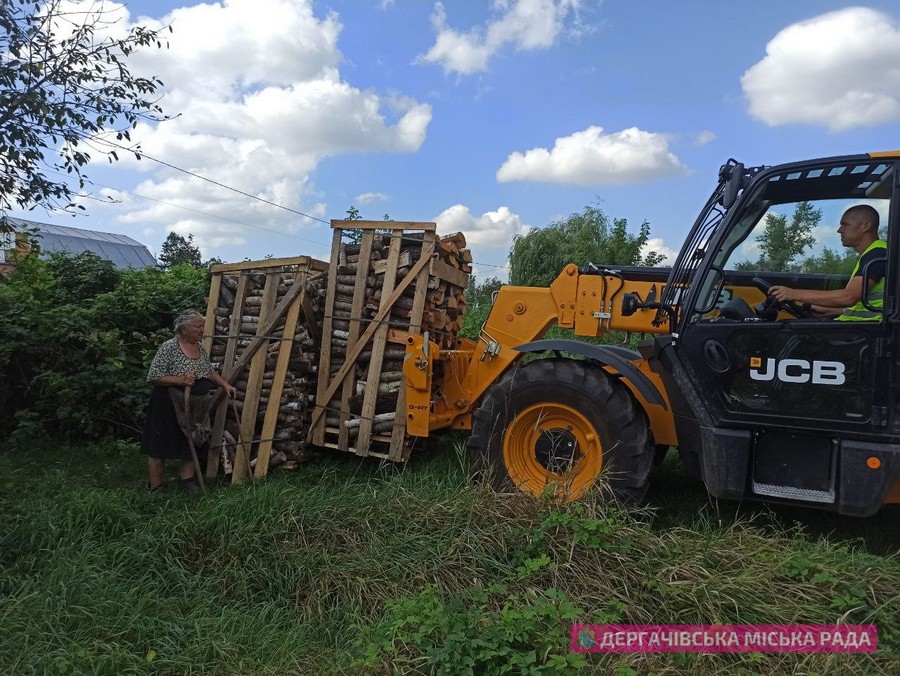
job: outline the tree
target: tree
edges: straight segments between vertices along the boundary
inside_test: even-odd
[[[799,271],[800,265],[797,260],[807,248],[813,246],[816,240],[812,233],[813,229],[818,225],[822,217],[822,210],[814,208],[810,202],[804,201],[797,203],[789,226],[786,216],[772,213],[766,214],[764,231],[755,239],[760,246],[760,257],[755,264],[747,261],[738,264],[736,269],[753,270],[763,270],[776,272]]]
[[[491,310],[494,292],[498,291],[502,283],[497,277],[488,277],[484,282],[479,284],[475,275],[471,275],[465,292],[466,306],[466,311],[463,317],[463,326],[460,333],[466,338],[476,339]]]
[[[350,244],[359,244],[362,239],[362,230],[358,229],[346,229],[343,234]],[[345,220],[353,221],[362,219],[358,209],[354,206],[352,204],[346,212],[347,215]]]
[[[841,252],[825,247],[820,255],[807,257],[801,262],[800,271],[807,273],[813,273],[842,274],[849,275],[854,267],[859,256],[855,250],[851,249]]]
[[[167,268],[181,264],[187,264],[193,267],[198,268],[203,267],[202,259],[200,249],[193,245],[193,235],[189,234],[187,239],[171,231],[162,246],[158,259],[161,266]]]
[[[84,166],[90,159],[89,149],[107,156],[110,162],[118,159],[117,150],[123,147],[104,137],[111,134],[118,142],[130,142],[129,131],[141,120],[164,120],[157,93],[163,83],[155,77],[132,76],[126,64],[127,57],[141,47],[164,45],[158,31],[135,26],[123,37],[112,37],[105,32],[116,21],[102,3],[75,5],[69,0],[7,0],[0,5],[0,184],[0,216],[15,205],[22,208],[45,207],[71,209],[73,190],[65,180],[49,179],[45,172],[63,172],[76,178],[79,190],[85,183]],[[130,148],[139,159],[139,149]]]
[[[542,229],[535,229],[524,235],[515,237],[509,258],[510,264],[510,283],[514,285],[547,286],[558,276],[566,264],[574,263],[580,266],[588,262],[606,265],[657,265],[663,258],[658,252],[641,253],[649,239],[650,229],[649,223],[643,222],[637,235],[629,234],[627,219],[615,219],[611,224],[605,214],[598,207],[588,206],[580,213],[575,213]]]

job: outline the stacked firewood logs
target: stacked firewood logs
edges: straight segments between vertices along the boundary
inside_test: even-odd
[[[247,453],[250,468],[255,468],[257,451],[264,435],[272,442],[267,468],[285,464],[289,466],[307,458],[310,452],[305,441],[312,407],[310,394],[315,391],[319,339],[312,328],[318,324],[303,317],[296,324],[286,368],[283,373],[280,397],[275,403],[270,398],[277,375],[276,369],[284,335],[284,320],[265,334],[266,341],[259,351],[266,355],[262,377],[257,392],[248,392],[249,368],[242,369],[232,381],[236,388],[235,407],[242,420],[248,397],[256,399],[254,424],[238,421],[230,414],[226,417],[223,433],[222,467],[225,474],[230,474],[236,453]],[[264,269],[265,261],[259,261],[260,268],[221,275],[219,298],[213,312],[215,316],[215,334],[209,355],[214,364],[225,362],[229,339],[233,342],[231,361],[247,349],[259,333],[267,276],[276,275],[269,283],[277,283],[272,306],[277,306],[296,281],[294,272],[282,272],[280,268]],[[309,276],[306,283],[314,314],[321,315],[321,308],[316,306],[318,291],[325,283],[326,274],[321,272]],[[247,276],[239,320],[234,318],[236,297],[241,274]],[[271,406],[278,406],[275,428],[263,435],[263,423]],[[241,433],[241,429],[252,429],[250,438]]]
[[[390,235],[379,234],[373,238],[371,252],[368,260],[360,262],[361,243],[345,243],[340,246],[336,263],[335,294],[331,318],[331,338],[329,377],[335,377],[346,362],[350,337],[351,321],[354,317],[354,306],[356,275],[360,264],[366,266],[363,293],[364,302],[358,310],[355,337],[358,338],[378,311],[385,283]],[[354,417],[345,419],[346,436],[355,439],[359,430],[359,419],[362,409],[368,371],[373,352],[372,345],[367,345],[356,359],[349,377],[353,384],[350,389],[340,388],[329,403],[325,418],[327,427],[337,428],[341,425],[340,413],[344,399]],[[389,432],[394,424],[398,393],[402,382],[402,367],[406,348],[399,344],[388,344],[383,351],[380,372],[380,382],[375,383],[378,393],[375,413],[380,416],[377,426],[373,425],[373,432]],[[422,240],[402,243],[395,279],[401,279],[407,274],[412,263],[420,257]],[[412,301],[410,295],[405,295],[393,305],[387,321],[391,328],[408,329]],[[322,288],[320,300],[324,306],[327,289]]]
[[[423,318],[423,326],[429,329],[434,339],[442,348],[453,349],[457,346],[457,336],[463,325],[463,316],[466,310],[465,287],[437,277],[430,277],[429,288],[436,286],[434,292],[430,290],[426,300],[426,309]],[[438,260],[467,276],[471,272],[472,254],[466,247],[466,242],[464,234],[460,232],[447,236],[441,237],[437,249]]]
[[[328,264],[304,257],[215,265],[207,321],[210,356],[237,389],[234,405],[240,420],[235,420],[230,402],[217,407],[212,437],[222,451],[220,466],[211,454],[207,472],[233,473],[233,481],[240,481],[249,471],[260,477],[273,466],[292,466],[323,447],[405,461],[411,448],[406,433],[404,361],[408,336],[427,333],[430,341],[449,351],[456,348],[466,308],[464,294],[473,261],[462,233],[438,238],[431,223],[358,222],[335,221],[331,260]],[[348,234],[358,227],[361,234],[352,241]],[[285,336],[285,326],[295,327]]]
[[[325,433],[319,432],[319,443],[360,454],[405,459],[405,452],[397,452],[397,446],[405,446],[404,415],[396,415],[403,406],[405,336],[428,332],[429,340],[446,349],[455,349],[465,310],[464,292],[471,266],[471,257],[461,233],[438,239],[432,230],[392,229],[367,234],[372,243],[341,242],[335,251],[329,274],[333,284],[330,321],[324,324],[330,329],[331,343],[320,364],[319,396],[330,394],[324,413]],[[356,346],[362,335],[375,320],[383,330],[371,334],[363,347]],[[389,442],[394,452],[371,449]],[[397,288],[412,272],[413,279],[398,293]],[[322,290],[322,300],[328,313],[327,288]],[[429,260],[420,263],[424,248],[430,252]],[[391,299],[389,308],[382,307],[386,299]],[[342,226],[353,227],[349,222],[339,222]],[[353,357],[353,363],[348,365],[348,355]]]

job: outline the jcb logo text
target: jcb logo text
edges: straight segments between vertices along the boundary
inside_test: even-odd
[[[845,383],[845,366],[842,362],[828,361],[810,361],[802,359],[787,359],[777,360],[773,358],[762,359],[754,356],[750,362],[750,375],[753,380],[762,381],[770,381],[774,379],[788,383],[808,383],[826,385],[841,385]]]

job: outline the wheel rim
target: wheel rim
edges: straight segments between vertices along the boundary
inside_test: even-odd
[[[503,456],[508,475],[518,488],[534,495],[540,495],[549,489],[555,495],[572,500],[577,499],[599,476],[602,466],[602,445],[597,430],[581,412],[562,403],[540,403],[524,409],[509,424],[503,437]]]

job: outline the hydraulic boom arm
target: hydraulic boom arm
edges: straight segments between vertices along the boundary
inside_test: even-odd
[[[549,288],[504,286],[499,291],[477,342],[463,339],[457,350],[442,350],[424,336],[409,336],[404,371],[407,383],[407,429],[410,434],[423,437],[435,430],[449,427],[469,429],[472,409],[484,393],[522,353],[515,348],[543,336],[551,325],[573,330],[576,336],[600,337],[610,330],[643,333],[662,333],[668,330],[667,324],[653,326],[656,310],[642,309],[627,316],[622,314],[621,301],[627,292],[645,300],[657,296],[666,277],[661,270],[655,277],[648,268],[648,280],[630,281],[614,270],[602,270],[597,274],[580,274],[577,265],[568,264]]]

